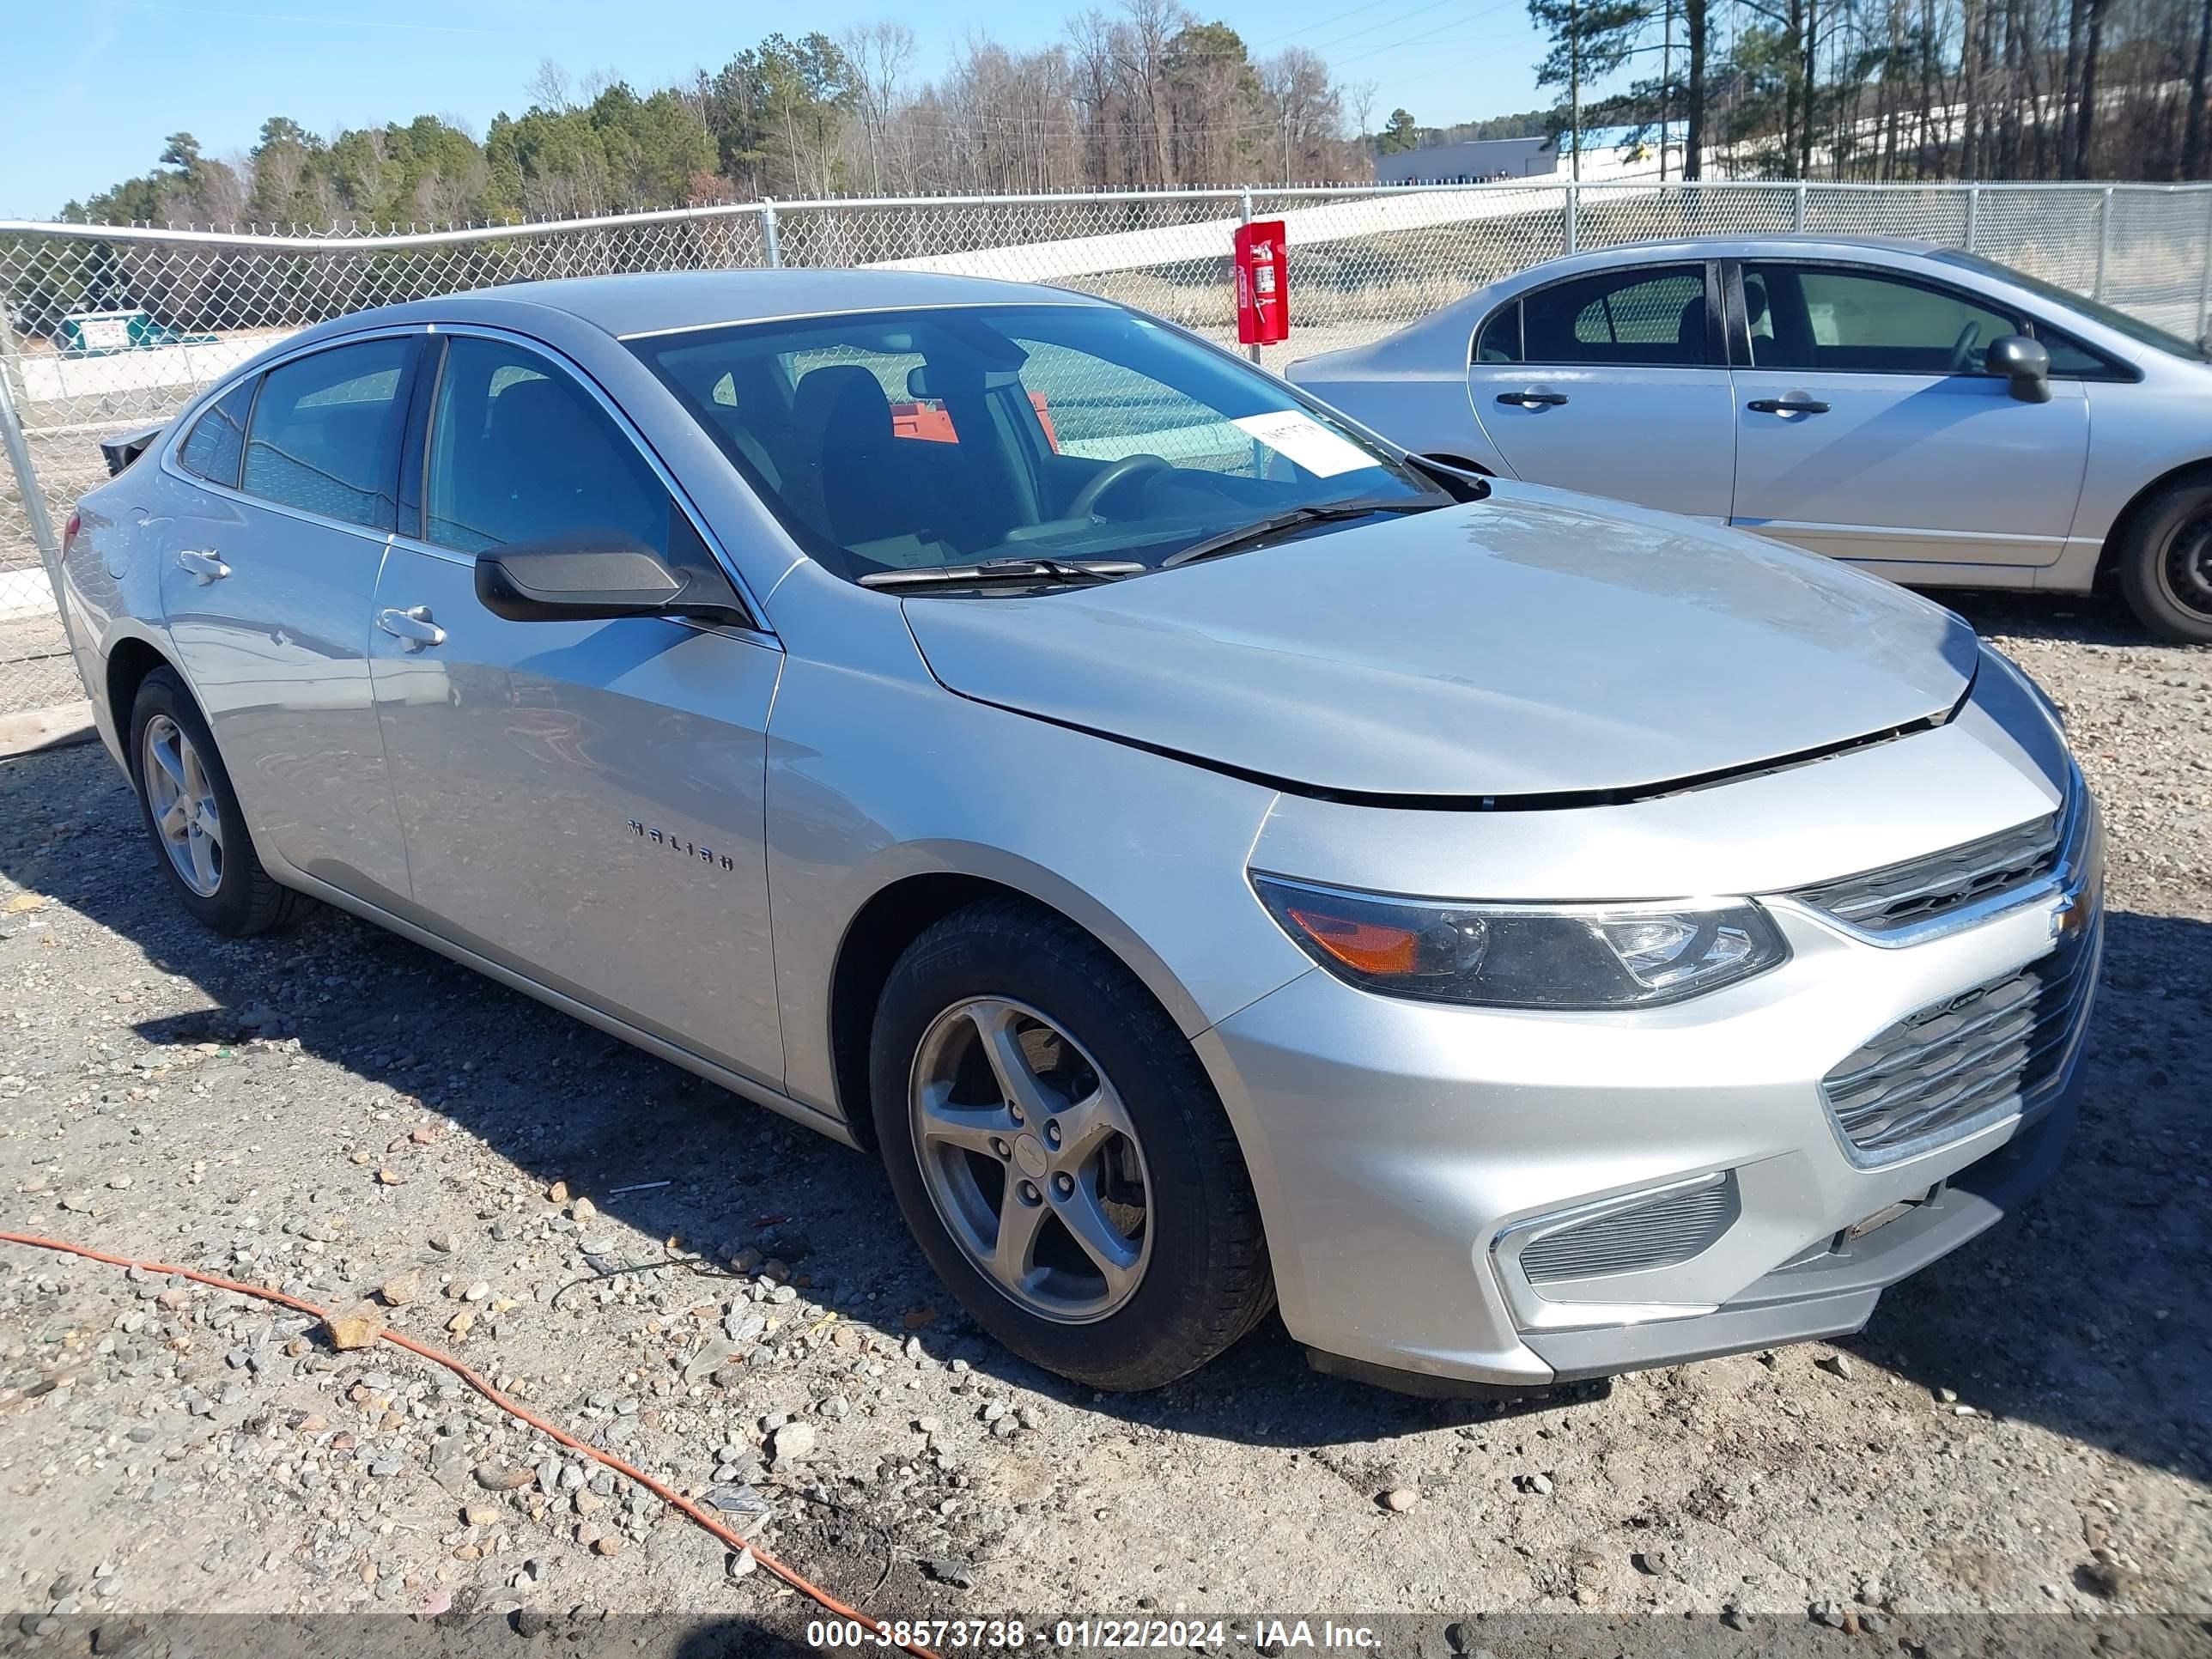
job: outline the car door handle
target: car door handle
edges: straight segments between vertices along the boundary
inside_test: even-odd
[[[1518,392],[1503,392],[1498,395],[1495,401],[1501,405],[1534,409],[1539,407],[1565,405],[1569,400],[1566,395],[1554,392],[1527,389]]]
[[[1831,406],[1828,403],[1802,397],[1786,397],[1779,398],[1761,398],[1750,401],[1746,406],[1753,412],[1816,415],[1829,412]]]
[[[228,576],[231,572],[230,567],[220,557],[213,553],[186,550],[177,553],[177,562],[180,568],[193,574],[204,585]]]
[[[404,641],[406,650],[415,652],[442,644],[446,638],[446,631],[433,622],[429,607],[420,605],[404,610],[389,608],[380,610],[377,617],[378,626],[384,631]]]

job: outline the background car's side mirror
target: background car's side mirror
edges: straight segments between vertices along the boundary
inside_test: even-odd
[[[2012,334],[1993,340],[1986,350],[1985,367],[1987,374],[2008,379],[2012,397],[2025,403],[2045,403],[2051,400],[2049,353],[2044,344],[2025,335]]]
[[[750,622],[740,599],[722,573],[704,562],[678,566],[630,538],[603,535],[587,536],[503,546],[480,553],[474,570],[478,599],[495,614],[515,621],[592,620],[647,616],[681,616],[717,620]]]

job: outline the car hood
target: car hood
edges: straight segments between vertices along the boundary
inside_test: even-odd
[[[1635,793],[1811,753],[1949,714],[1970,685],[1978,648],[1970,628],[1942,607],[1823,559],[1678,518],[1528,486],[1501,484],[1486,501],[1361,524],[1109,585],[1019,598],[908,597],[905,615],[932,672],[954,693],[1304,790],[1354,795],[1465,798]]]

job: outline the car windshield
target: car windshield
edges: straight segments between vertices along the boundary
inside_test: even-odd
[[[1979,255],[1947,250],[1935,255],[1943,262],[2018,286],[2095,321],[2136,342],[2185,360],[2198,362],[2212,362],[2212,356],[2201,342],[2194,343],[2117,308]]]
[[[1045,303],[919,309],[738,325],[631,339],[630,348],[681,400],[804,550],[840,575],[879,586],[956,588],[960,574],[987,567],[976,580],[1097,580],[1156,569],[1182,550],[1211,551],[1241,528],[1273,520],[1283,533],[1315,532],[1363,515],[1322,509],[1367,501],[1379,513],[1449,503],[1449,496],[1275,380],[1152,319],[1109,306]]]

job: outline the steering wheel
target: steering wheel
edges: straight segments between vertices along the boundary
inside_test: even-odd
[[[1118,489],[1134,478],[1167,469],[1170,464],[1158,456],[1137,453],[1110,464],[1084,485],[1069,504],[1066,515],[1071,519],[1091,516],[1099,501],[1109,492]]]
[[[1980,337],[1982,325],[1978,320],[1968,322],[1961,330],[1953,347],[1948,372],[1953,374],[1965,374],[1971,366],[1972,349]]]

